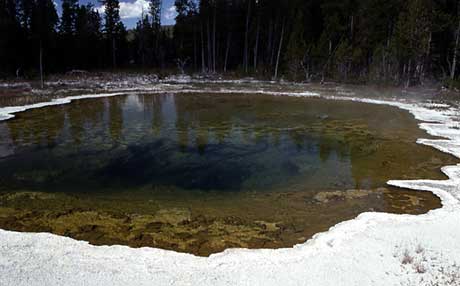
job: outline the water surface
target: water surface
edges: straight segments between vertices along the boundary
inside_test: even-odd
[[[134,95],[76,101],[71,104],[27,111],[6,122],[0,122],[0,227],[19,231],[47,231],[89,241],[95,244],[125,244],[133,246],[152,246],[205,255],[231,247],[287,247],[304,241],[316,233],[365,211],[378,211],[418,214],[439,206],[439,199],[428,193],[389,189],[385,183],[390,179],[443,178],[439,167],[455,162],[452,157],[415,143],[417,138],[426,137],[410,114],[392,107],[320,99],[232,94],[158,94],[154,95]]]

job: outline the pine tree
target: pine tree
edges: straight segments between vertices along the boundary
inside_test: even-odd
[[[108,43],[110,47],[112,58],[112,67],[115,68],[117,67],[117,42],[116,44],[117,35],[119,32],[120,23],[121,23],[120,19],[119,10],[120,8],[118,0],[102,0],[101,2],[105,8],[105,17],[104,15],[105,23],[105,32]]]
[[[151,64],[150,57],[149,49],[152,45],[150,39],[152,36],[152,32],[151,25],[147,14],[138,21],[135,30],[136,41],[135,39],[136,47],[136,62],[140,64],[144,68],[147,64]]]
[[[294,18],[295,19],[291,26],[293,26],[288,42],[285,57],[286,62],[291,78],[297,80],[300,72],[304,66],[305,57],[307,48],[306,43],[304,39],[304,30],[303,11],[298,9]]]
[[[152,26],[155,28],[159,28],[161,25],[161,19],[162,1],[160,0],[150,0],[149,6],[150,12],[149,10],[152,20]]]
[[[46,55],[46,51],[48,51],[53,47],[55,39],[56,27],[59,19],[57,13],[56,9],[52,0],[42,0],[36,2],[34,6],[31,21],[31,32],[32,38],[35,42],[35,46],[39,49],[39,66],[41,85],[42,89],[44,86],[44,63],[50,61],[45,59]]]
[[[176,0],[175,5],[177,14],[176,19],[176,23],[174,29],[174,38],[176,39],[176,43],[177,55],[181,60],[186,61],[193,58],[193,63],[196,68],[197,62],[197,29],[196,18],[197,8],[192,0]]]
[[[2,35],[0,38],[0,68],[0,76],[3,71],[8,72],[13,71],[18,68],[16,64],[19,54],[17,49],[21,44],[21,34],[19,21],[16,6],[16,0],[0,0],[0,35]]]
[[[35,8],[35,1],[33,0],[19,0],[19,5],[18,3],[19,9],[19,17],[22,28],[28,32],[30,32],[31,28],[32,17],[34,6]]]
[[[75,24],[75,50],[76,60],[80,67],[87,69],[101,67],[102,65],[99,54],[102,52],[101,47],[101,40],[102,36],[101,27],[101,18],[99,14],[92,5],[88,4],[89,5],[82,5],[77,8]]]
[[[423,79],[424,73],[424,66],[426,58],[429,54],[431,49],[432,33],[432,8],[430,0],[409,0],[405,6],[405,8],[400,15],[396,28],[396,43],[401,62],[403,65],[402,78],[405,79],[405,85],[407,86],[411,85],[414,80],[420,83]]]
[[[160,44],[161,38],[161,24],[162,4],[162,0],[150,0],[149,5],[149,11],[151,18],[151,26],[153,34],[154,39],[152,52],[157,63],[157,65],[162,65],[163,60],[161,54],[162,53]]]
[[[78,0],[63,0],[62,3],[62,14],[59,28],[59,32],[64,35],[68,35],[69,36],[74,35],[75,31],[75,25],[77,9],[78,9],[78,5],[77,4]]]
[[[77,0],[62,0],[62,13],[58,29],[59,33],[59,53],[62,60],[63,65],[68,68],[73,68],[79,63],[74,55],[79,52],[75,49],[77,43],[75,42],[76,22],[77,13],[78,7]]]

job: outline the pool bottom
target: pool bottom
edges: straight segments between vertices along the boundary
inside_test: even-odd
[[[247,192],[233,193],[211,192],[193,192],[165,188],[132,192],[119,192],[109,197],[83,194],[30,192],[29,191],[0,193],[0,229],[28,232],[48,232],[90,242],[95,245],[127,245],[133,247],[154,247],[205,256],[223,251],[228,248],[285,248],[304,242],[317,233],[325,231],[337,223],[351,219],[366,211],[414,214],[421,214],[441,206],[440,200],[431,193],[409,191],[392,188],[381,188],[369,190],[326,191],[316,192],[309,191],[281,192]]]

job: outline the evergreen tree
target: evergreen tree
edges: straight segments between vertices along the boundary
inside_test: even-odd
[[[459,0],[361,0],[178,0],[174,2],[177,14],[173,35],[166,33],[166,28],[161,27],[162,0],[148,0],[149,8],[133,30],[127,30],[122,23],[119,14],[119,0],[101,0],[105,9],[103,29],[100,15],[89,5],[79,5],[77,0],[62,0],[62,14],[59,20],[52,0],[0,0],[0,74],[14,75],[18,68],[32,75],[45,67],[48,72],[60,72],[75,68],[91,69],[123,66],[128,63],[144,67],[174,67],[178,61],[181,69],[186,66],[205,72],[222,72],[238,70],[266,77],[289,75],[292,79],[360,81],[383,81],[403,85],[423,84],[425,78],[454,81],[459,78],[460,26]]]
[[[120,19],[119,10],[120,8],[118,0],[102,0],[101,2],[105,8],[105,17],[104,15],[105,22],[104,29],[108,44],[110,47],[112,58],[112,67],[115,68],[117,67],[117,37],[120,31],[120,23],[121,23]]]
[[[152,53],[149,52],[153,44],[153,34],[152,27],[150,23],[148,15],[145,15],[137,22],[135,30],[135,61],[143,67],[144,67],[148,64],[151,65],[153,64],[152,57]]]
[[[78,7],[77,0],[62,0],[62,13],[59,25],[59,40],[58,47],[60,56],[62,60],[63,65],[69,69],[75,68],[75,65],[79,63],[74,55],[78,52],[75,49],[77,43],[75,41],[76,20]]]
[[[0,67],[3,67],[4,70],[0,69],[0,76],[2,72],[9,72],[13,71],[18,68],[17,64],[18,58],[18,50],[15,49],[21,45],[21,39],[20,26],[16,6],[16,1],[12,0],[0,0],[0,34],[3,37],[0,37]]]
[[[306,43],[304,39],[304,28],[303,14],[302,10],[297,10],[294,22],[292,23],[293,27],[289,38],[285,58],[286,56],[286,62],[290,76],[294,79],[299,79],[299,73],[306,66],[305,60],[307,49]],[[307,71],[306,76],[308,80]]]
[[[160,0],[150,0],[149,5],[149,10],[152,20],[152,25],[155,29],[159,29],[159,28],[161,25],[161,17],[162,5],[162,1]]]
[[[197,8],[194,2],[190,0],[175,0],[175,6],[177,14],[176,19],[176,24],[174,28],[174,37],[176,41],[176,46],[178,57],[187,62],[189,59],[193,59],[193,64],[196,69],[197,63],[198,52],[197,48],[198,42],[198,26],[196,22],[196,18]]]
[[[58,21],[58,15],[52,0],[41,0],[34,3],[33,11],[31,21],[31,35],[33,43],[38,52],[38,63],[41,83],[41,87],[44,88],[44,72],[45,64],[49,64],[53,67],[52,57],[46,57],[55,46],[55,40],[56,28]]]
[[[31,28],[32,17],[34,6],[35,8],[35,0],[19,0],[19,5],[18,3],[19,9],[19,16],[20,22],[22,27],[25,31],[30,32]]]
[[[75,27],[76,15],[78,7],[77,2],[79,1],[77,0],[62,0],[62,14],[59,28],[59,32],[63,35],[71,36],[74,35],[75,31]]]
[[[431,50],[432,40],[432,4],[430,0],[408,0],[401,13],[396,28],[396,43],[400,61],[402,65],[402,74],[401,78],[405,80],[405,85],[409,86],[413,81],[422,82],[425,70],[425,61]]]
[[[162,49],[160,44],[161,40],[161,22],[162,0],[150,0],[149,5],[149,11],[151,18],[151,27],[153,34],[153,38],[154,38],[152,51],[157,65],[162,65],[164,59],[162,57]]]
[[[89,5],[82,5],[77,7],[75,26],[75,43],[76,51],[75,53],[77,62],[80,68],[88,69],[102,67],[102,63],[99,55],[103,52],[101,48],[102,46],[101,18],[99,14],[92,5],[88,4]]]

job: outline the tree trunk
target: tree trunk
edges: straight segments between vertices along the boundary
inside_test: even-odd
[[[328,58],[324,66],[323,65],[322,74],[321,84],[324,84],[325,80],[325,76],[326,70],[330,70],[329,69],[330,62],[332,58],[332,40],[329,39],[329,49]]]
[[[45,88],[44,87],[44,83],[43,68],[43,48],[42,41],[40,38],[40,43],[39,60],[40,77],[41,89]]]
[[[268,38],[268,42],[266,54],[265,63],[271,65],[271,54],[272,48],[273,28],[272,19],[270,19],[269,26]]]
[[[197,47],[196,30],[196,26],[197,25],[193,24],[193,54],[194,64],[193,64],[195,72],[197,69]]]
[[[309,82],[310,80],[310,67],[308,51],[307,50],[304,54],[303,58],[300,64],[301,64],[302,68],[303,68],[305,77],[305,81]]]
[[[270,67],[273,67],[273,63],[275,59],[276,41],[276,32],[278,24],[278,18],[275,23],[273,25],[273,34],[271,50],[270,55]]]
[[[451,76],[450,74],[451,80],[453,80],[455,79],[455,74],[457,62],[458,51],[458,47],[460,39],[460,21],[459,19],[458,29],[457,27],[456,35],[456,39],[455,44],[453,57],[451,71]]]
[[[259,15],[257,19],[257,23],[256,40],[254,50],[254,71],[257,72],[258,54],[259,45],[260,27],[260,17]]]
[[[155,26],[156,26],[154,30],[156,31],[155,46],[155,52],[157,55],[158,61],[161,67],[162,65],[163,67],[163,61],[160,49],[160,41],[161,31],[161,27],[162,1],[159,1],[159,10],[158,12],[160,16],[160,18],[156,24]]]
[[[227,39],[227,43],[225,55],[224,66],[224,72],[228,71],[227,70],[227,66],[229,54],[230,49],[231,37],[231,32],[228,32]]]
[[[386,45],[383,52],[382,63],[382,73],[384,81],[388,80],[387,79],[387,72],[389,72],[389,68],[387,71],[387,61],[389,66],[389,59],[387,59],[389,53],[388,52],[390,48],[391,34],[391,23],[390,23],[388,28],[388,32],[387,36]]]
[[[208,15],[207,24],[207,38],[208,56],[208,72],[210,69],[211,71],[213,66],[212,55],[212,49],[211,36],[209,16]]]
[[[430,57],[431,49],[432,37],[432,33],[430,32],[427,43],[427,50],[425,55],[422,59],[422,61],[420,67],[419,81],[423,86],[423,82],[425,77],[425,71],[430,68]]]
[[[213,71],[215,74],[216,70],[216,12],[217,14],[216,8],[216,4],[214,4],[214,8],[213,23]]]
[[[352,43],[353,43],[354,33],[354,17],[355,16],[351,15],[350,24],[350,38]]]
[[[117,63],[116,62],[116,43],[115,38],[116,37],[112,36],[112,62],[113,68],[116,68]]]
[[[283,43],[284,35],[285,26],[285,22],[283,21],[281,33],[280,43],[279,45],[277,57],[275,71],[274,79],[276,80],[278,76],[279,60],[280,62],[281,51]]]
[[[407,76],[406,87],[407,89],[410,85],[411,81],[411,72],[412,72],[411,70],[412,64],[411,60],[409,60],[407,70]]]
[[[406,76],[407,65],[404,63],[402,73],[400,77],[401,82],[403,82],[405,80]]]
[[[202,68],[202,72],[204,73],[206,72],[205,57],[204,37],[203,24],[201,24],[201,54]]]
[[[246,21],[245,35],[244,52],[243,64],[246,74],[248,71],[248,60],[249,56],[248,54],[248,50],[249,42],[248,44],[249,32],[250,13],[251,11],[251,1],[253,0],[247,0],[248,2],[248,7]]]
[[[145,55],[144,38],[144,15],[142,10],[142,12],[140,24],[140,36],[139,34],[140,40],[139,38],[140,46],[141,60],[141,64],[144,69],[145,65]]]

